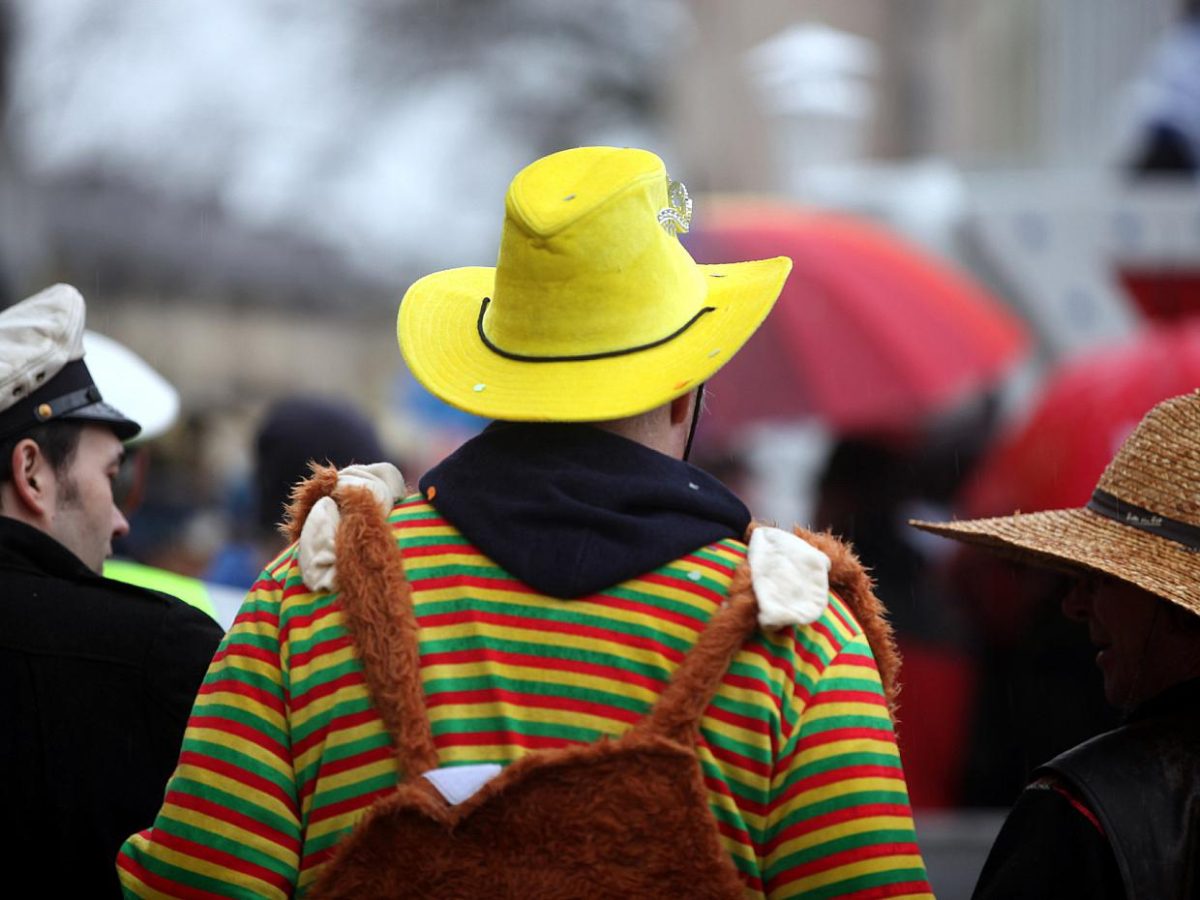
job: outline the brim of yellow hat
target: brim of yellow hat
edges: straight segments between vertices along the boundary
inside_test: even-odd
[[[939,523],[911,520],[910,525],[928,532],[986,548],[1013,559],[1070,573],[1097,572],[1134,585],[1200,615],[1200,555],[1175,542],[1109,519],[1085,508],[1021,514],[1001,517]]]
[[[603,421],[639,414],[670,401],[707,380],[731,358],[762,323],[776,301],[792,265],[787,257],[698,267],[709,287],[705,305],[713,308],[678,335],[656,346],[630,353],[585,360],[524,361],[507,358],[486,347],[477,332],[482,300],[493,295],[496,269],[488,267],[459,268],[430,274],[412,285],[401,302],[397,326],[400,349],[413,376],[433,394],[454,407],[482,417],[513,421]]]

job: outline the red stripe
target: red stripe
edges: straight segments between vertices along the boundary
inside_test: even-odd
[[[299,855],[301,844],[297,836],[281,832],[246,814],[224,805],[176,790],[171,790],[166,794],[165,803],[197,812],[250,832],[286,850]]]
[[[363,686],[365,691],[365,682],[362,670],[358,668],[330,681],[316,684],[301,694],[294,694],[291,699],[291,707],[294,713],[298,713],[317,700],[331,695],[344,688]]]
[[[315,643],[307,650],[293,653],[289,658],[289,669],[293,672],[301,667],[310,664],[317,656],[332,654],[353,646],[353,642],[347,633],[339,637],[332,638]]]
[[[479,610],[469,610],[423,616],[418,616],[420,625],[425,628],[446,627],[459,624],[475,622],[494,625],[519,632],[563,634],[587,639],[600,640],[621,644],[633,649],[647,650],[661,655],[677,663],[683,658],[683,652],[653,639],[596,626],[523,617],[513,614],[496,613]],[[521,593],[530,593],[527,588]]]
[[[285,714],[285,707],[281,698],[262,689],[248,684],[232,677],[223,677],[204,682],[197,695],[210,695],[216,693],[234,694],[245,697],[281,715]]]
[[[861,628],[856,621],[847,618],[842,612],[844,608],[844,602],[841,602],[841,597],[835,594],[840,602],[838,603],[830,603],[828,608],[832,616],[845,627],[847,631],[856,636],[862,633]]]
[[[845,741],[862,740],[879,741],[895,745],[895,736],[890,728],[884,726],[879,728],[856,727],[834,728],[804,736],[798,742],[797,751]]]
[[[189,856],[201,862],[258,879],[275,887],[289,897],[294,887],[290,879],[272,870],[236,856],[213,846],[207,846],[171,833],[161,828],[154,828],[153,839],[156,844]],[[223,880],[229,881],[227,873]]]
[[[732,750],[711,744],[707,741],[703,741],[716,759],[743,771],[757,776],[766,778],[770,776],[772,767],[770,762],[762,762],[751,758]]]
[[[253,624],[266,626],[273,629],[278,627],[278,615],[276,610],[270,610],[256,609],[244,604],[235,619],[234,625]]]
[[[801,793],[822,787],[862,778],[877,778],[898,779],[903,783],[903,771],[898,767],[891,767],[876,765],[842,766],[836,769],[807,776],[799,779],[782,792],[777,802],[781,804]]]
[[[865,803],[800,820],[774,834],[767,843],[766,852],[772,852],[777,846],[807,834],[840,824],[866,818],[879,817],[902,817],[908,819],[912,812],[907,804]]]
[[[528,694],[497,687],[493,688],[463,691],[445,691],[427,697],[427,707],[431,710],[442,706],[505,703],[523,709],[553,709],[587,713],[632,724],[640,718],[640,713],[595,702],[566,697]]]
[[[228,895],[213,893],[165,879],[153,873],[123,852],[117,858],[117,865],[149,887],[178,900],[218,900]],[[152,829],[140,833],[144,838],[151,839]]]
[[[310,827],[315,823],[366,809],[378,798],[386,795],[395,790],[394,786],[387,786],[368,793],[352,796],[340,801],[320,806],[314,806],[310,812],[308,819],[308,823]]]
[[[821,690],[812,698],[811,708],[834,703],[856,703],[877,706],[886,708],[886,700],[882,694],[866,691],[846,690],[837,689],[833,690]]]
[[[564,659],[498,650],[490,647],[478,647],[469,649],[436,653],[422,654],[421,663],[422,668],[440,665],[467,665],[484,662],[493,663],[499,666],[519,666],[598,677],[633,686],[639,686],[658,693],[665,687],[665,681],[614,666],[571,659]]]
[[[352,713],[347,713],[336,715],[327,722],[316,728],[305,737],[294,742],[292,754],[294,758],[300,758],[314,746],[323,743],[334,733],[353,729],[370,722],[377,723],[382,730],[382,722],[373,706],[368,705],[367,707]]]
[[[568,746],[578,743],[560,737],[524,734],[501,730],[491,731],[447,733],[435,737],[435,746],[439,751],[460,746],[489,746],[516,747],[529,750],[554,749]]]
[[[212,663],[216,663],[230,657],[247,659],[266,664],[277,671],[279,665],[278,655],[276,651],[258,647],[252,644],[242,643],[238,635],[229,641],[215,654]]]
[[[261,732],[226,717],[199,715],[194,712],[188,723],[188,729],[204,728],[226,733],[245,743],[252,743],[266,750],[290,767],[292,761],[287,749]]]
[[[646,583],[677,590],[682,590],[700,599],[707,600],[715,606],[721,603],[726,595],[726,591],[709,588],[700,581],[694,582],[687,578],[676,575],[667,575],[655,573],[649,573],[636,579],[637,582]],[[648,603],[643,603],[639,606],[654,615],[677,617],[679,624],[687,625],[698,631],[703,628],[704,622],[697,622],[694,618],[663,609],[656,605]],[[605,603],[624,599],[601,594]]]
[[[324,619],[333,617],[341,613],[341,603],[337,600],[323,603],[320,607],[312,609],[309,613],[302,614],[289,611],[289,614],[285,622],[281,622],[280,633],[280,639],[281,643],[287,642],[293,630],[301,628],[311,628],[316,624]],[[299,593],[308,593],[306,589]],[[338,625],[342,624],[339,620]]]
[[[244,768],[192,750],[184,750],[179,757],[179,766],[188,766],[209,771],[245,785],[253,791],[272,797],[282,803],[295,816],[299,815],[296,799],[288,792],[277,784]]]
[[[394,749],[390,746],[384,745],[357,753],[343,758],[321,763],[315,781],[357,768],[370,766],[376,763],[394,757]]]

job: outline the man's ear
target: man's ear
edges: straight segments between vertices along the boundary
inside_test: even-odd
[[[11,460],[12,490],[23,511],[31,517],[40,519],[48,515],[53,499],[53,475],[49,461],[36,441],[27,438],[20,441],[13,447]]]
[[[673,426],[684,424],[687,420],[693,408],[694,402],[694,391],[689,391],[683,395],[672,400],[670,406],[670,421]]]

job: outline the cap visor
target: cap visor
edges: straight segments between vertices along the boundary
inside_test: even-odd
[[[115,408],[104,402],[97,402],[73,411],[61,417],[61,420],[89,422],[106,426],[112,430],[120,440],[127,441],[135,437],[141,430],[141,426],[136,422],[126,417]]]

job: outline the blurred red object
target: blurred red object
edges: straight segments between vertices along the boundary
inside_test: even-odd
[[[1156,326],[1125,344],[1094,351],[1072,360],[1050,374],[1030,415],[1000,438],[966,483],[958,509],[959,515],[970,518],[1082,506],[1088,501],[1099,477],[1117,449],[1149,409],[1162,400],[1200,387],[1200,319]]]
[[[906,430],[930,415],[953,407],[1000,375],[1028,346],[1027,331],[1015,316],[968,278],[875,225],[847,215],[804,210],[779,201],[714,199],[685,241],[692,255],[701,263],[740,261],[787,254],[795,264],[779,302],[764,325],[737,356],[712,379],[708,429],[727,433],[750,422],[816,416],[838,434]]]
[[[1200,271],[1185,269],[1174,269],[1158,270],[1125,268],[1117,272],[1120,280],[1136,304],[1149,318],[1164,321],[1170,321],[1200,314]]]

